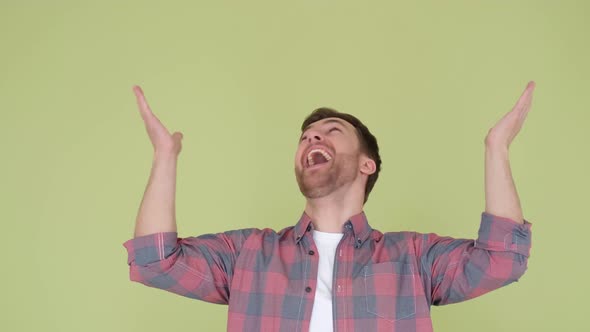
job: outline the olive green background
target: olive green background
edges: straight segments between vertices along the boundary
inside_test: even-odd
[[[516,283],[470,301],[431,309],[435,331],[583,331],[589,292],[587,257],[589,187],[590,5],[588,1],[205,1],[107,1],[0,1],[0,109],[2,254],[0,331],[224,331],[228,307],[189,299],[129,281],[126,251],[121,244],[132,237],[135,218],[149,175],[153,152],[130,87],[141,84],[154,112],[170,130],[185,134],[178,166],[177,219],[180,237],[247,227],[282,229],[297,222],[305,203],[294,178],[293,162],[301,120],[316,107],[327,106],[357,115],[379,139],[384,169],[364,209],[372,226],[383,231],[413,230],[467,238],[475,238],[484,206],[484,138],[488,130],[512,107],[530,79],[537,83],[532,110],[510,150],[511,166],[526,219],[533,223],[533,249],[526,274]]]

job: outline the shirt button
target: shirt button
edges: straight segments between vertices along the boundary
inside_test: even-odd
[[[310,288],[309,286],[305,288],[305,291],[308,293],[310,293],[312,289],[311,290],[311,286]]]
[[[316,253],[312,250],[311,250],[307,253],[310,255],[314,255]]]

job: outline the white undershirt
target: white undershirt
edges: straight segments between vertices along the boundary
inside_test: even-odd
[[[313,239],[317,248],[319,257],[318,273],[317,284],[310,323],[310,332],[322,332],[333,331],[332,298],[332,287],[333,271],[336,249],[344,233],[329,233],[313,230]]]

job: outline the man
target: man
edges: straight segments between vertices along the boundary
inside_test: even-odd
[[[174,204],[177,157],[181,150],[182,133],[170,134],[151,111],[139,87],[134,87],[141,115],[154,148],[153,168],[137,218],[134,237],[123,244],[128,252],[131,280],[196,299],[228,305],[228,331],[433,331],[429,307],[468,300],[518,280],[526,270],[531,244],[531,224],[524,219],[509,167],[508,148],[520,129],[530,108],[535,82],[530,82],[512,111],[506,114],[488,133],[485,139],[485,208],[476,240],[458,239],[414,232],[381,232],[371,228],[362,209],[380,171],[381,161],[376,139],[356,117],[325,108],[317,109],[304,121],[295,160],[295,173],[301,191],[307,199],[305,209],[297,223],[278,232],[268,229],[244,229],[177,239]]]

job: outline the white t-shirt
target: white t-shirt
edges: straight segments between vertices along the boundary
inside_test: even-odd
[[[333,331],[332,298],[332,286],[333,272],[336,249],[344,233],[329,233],[313,230],[313,238],[318,251],[319,260],[317,284],[311,317],[310,326],[310,332],[322,332]]]

